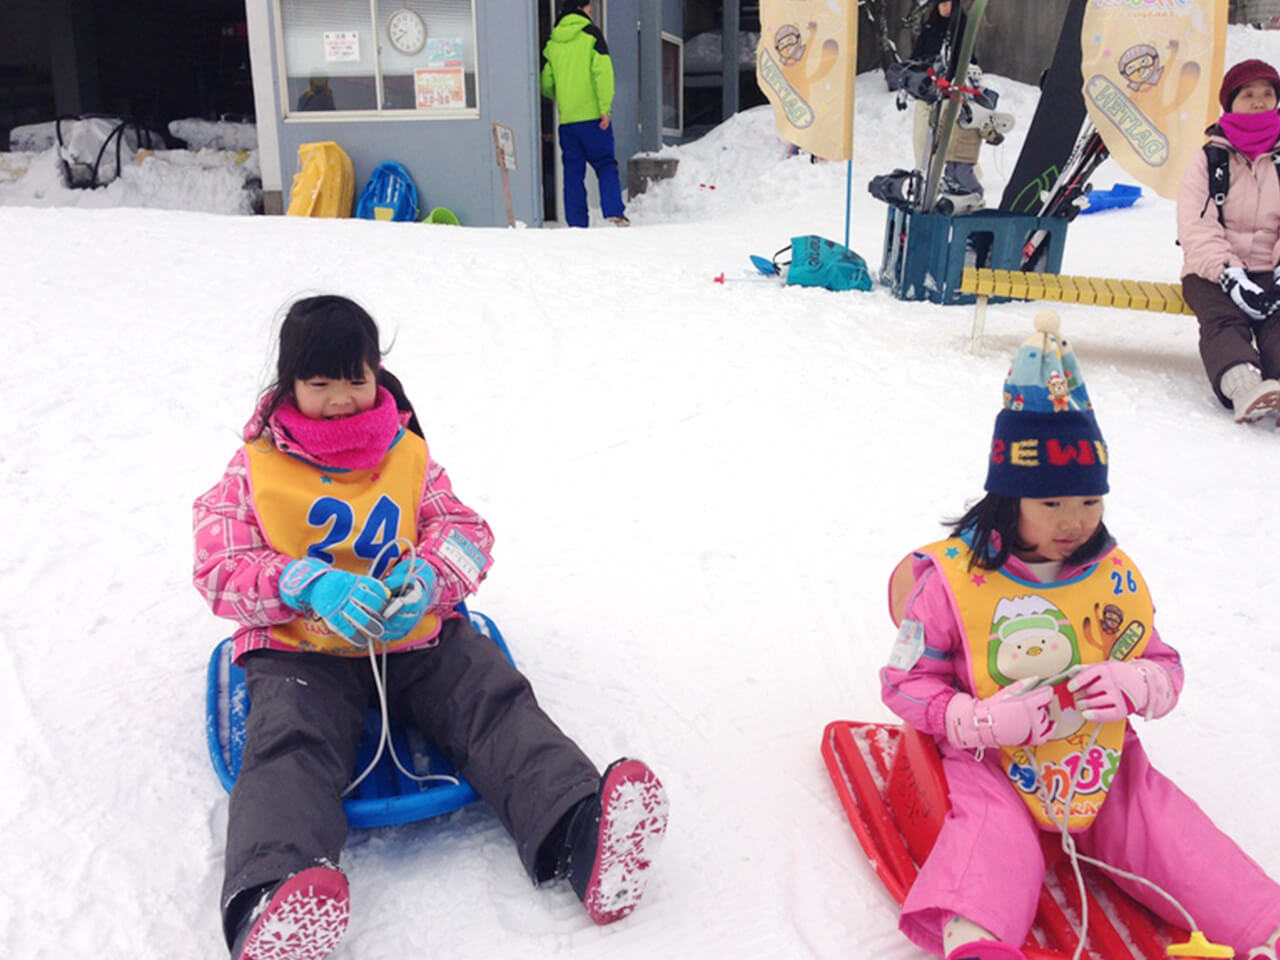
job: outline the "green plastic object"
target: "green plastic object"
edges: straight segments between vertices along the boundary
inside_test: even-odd
[[[426,222],[436,224],[455,225],[460,225],[460,221],[455,213],[446,207],[433,207],[426,218]]]

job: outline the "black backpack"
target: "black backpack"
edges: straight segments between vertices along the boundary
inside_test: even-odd
[[[1223,211],[1225,200],[1230,184],[1229,162],[1230,154],[1228,149],[1217,143],[1206,143],[1203,148],[1208,160],[1208,172],[1209,196],[1201,213],[1202,218],[1211,200],[1216,206],[1219,223],[1225,227],[1225,221]],[[1280,150],[1271,157],[1278,178],[1280,178]]]

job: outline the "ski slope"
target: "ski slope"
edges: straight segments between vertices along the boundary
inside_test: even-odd
[[[885,582],[894,563],[982,492],[984,457],[1005,371],[1040,304],[992,306],[981,351],[968,352],[970,310],[896,301],[884,291],[836,294],[746,279],[749,253],[770,254],[800,233],[842,238],[845,167],[788,156],[765,110],[749,111],[682,149],[679,175],[631,205],[632,230],[488,230],[356,221],[310,222],[145,208],[0,207],[7,410],[0,446],[0,510],[8,548],[0,553],[0,825],[7,869],[0,871],[0,953],[25,960],[223,957],[217,913],[227,803],[204,753],[204,662],[228,629],[190,588],[190,502],[219,477],[269,370],[268,354],[283,306],[302,293],[331,290],[359,298],[379,321],[436,456],[497,533],[496,565],[472,605],[496,619],[547,709],[601,766],[623,753],[644,758],[664,777],[673,802],[670,832],[645,904],[624,923],[594,928],[566,885],[534,890],[498,822],[481,804],[444,820],[354,835],[342,860],[352,880],[354,918],[340,960],[713,957],[914,960],[924,956],[896,933],[896,911],[856,846],[817,753],[824,723],[836,718],[889,719],[876,679],[895,635],[885,611]],[[1280,718],[1269,702],[1280,666],[1275,600],[1280,435],[1272,426],[1237,427],[1211,397],[1200,368],[1192,319],[1064,305],[1061,324],[1075,346],[1113,458],[1106,521],[1152,582],[1162,635],[1183,653],[1189,681],[1177,711],[1140,729],[1150,754],[1273,874],[1280,874],[1280,836],[1273,824],[1280,779]],[[1079,218],[1070,229],[1064,271],[1174,281],[1180,265],[1171,203],[1148,195],[1135,208]],[[878,267],[884,209],[863,192],[870,176],[910,162],[910,112],[898,113],[877,74],[859,77],[852,246]],[[994,198],[1021,144],[1018,131],[981,161]],[[1280,36],[1233,29],[1229,57],[1280,54]],[[994,77],[1005,107],[1029,120],[1037,91]],[[1095,183],[1132,182],[1109,164]]]

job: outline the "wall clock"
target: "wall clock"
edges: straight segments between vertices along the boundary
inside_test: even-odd
[[[387,23],[388,37],[394,49],[409,56],[417,53],[424,47],[427,33],[425,23],[419,14],[407,8],[401,8],[394,11],[389,17]]]

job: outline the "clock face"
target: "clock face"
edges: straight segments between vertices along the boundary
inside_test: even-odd
[[[387,25],[388,37],[393,47],[400,52],[406,54],[415,54],[423,48],[426,38],[426,27],[421,17],[412,10],[401,8],[390,14]]]

